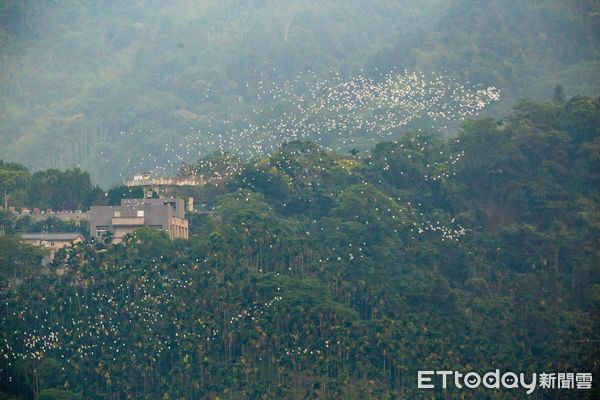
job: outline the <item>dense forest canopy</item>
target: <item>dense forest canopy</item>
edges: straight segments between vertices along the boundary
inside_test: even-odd
[[[191,162],[216,150],[231,151],[227,140],[219,141],[234,130],[255,122],[255,108],[268,110],[259,117],[269,121],[281,111],[279,98],[256,100],[258,82],[280,84],[311,73],[318,79],[360,76],[376,81],[392,70],[438,74],[468,85],[494,86],[502,92],[501,99],[486,112],[499,119],[519,97],[548,98],[554,86],[560,82],[567,95],[598,95],[598,47],[600,6],[593,0],[508,1],[504,0],[346,1],[215,0],[169,2],[141,0],[123,2],[78,0],[68,2],[7,0],[0,3],[0,158],[25,164],[31,170],[78,167],[90,173],[93,181],[107,187],[137,173],[162,167],[158,173],[174,173],[182,161]],[[374,143],[362,141],[362,131],[351,133],[359,150]],[[429,115],[415,123],[420,127],[429,127]],[[395,137],[406,130],[397,129]]]
[[[205,187],[202,195],[211,212],[191,216],[192,239],[172,241],[162,232],[148,227],[137,231],[121,244],[112,246],[103,241],[88,241],[62,251],[48,268],[39,267],[40,252],[10,235],[0,237],[0,325],[0,389],[10,396],[46,399],[204,398],[209,399],[334,399],[455,398],[507,399],[527,397],[523,390],[421,391],[416,386],[417,370],[548,372],[589,372],[598,377],[600,288],[600,181],[600,99],[559,97],[547,103],[520,102],[509,116],[500,121],[487,118],[465,121],[456,136],[446,139],[434,133],[412,132],[396,141],[381,142],[371,150],[343,154],[327,151],[313,142],[286,142],[274,155],[250,161],[215,187]],[[594,380],[593,390],[537,390],[534,398],[599,398],[599,387]],[[228,169],[231,157],[219,156],[190,166],[205,174]],[[2,164],[2,168],[23,172],[17,164]]]

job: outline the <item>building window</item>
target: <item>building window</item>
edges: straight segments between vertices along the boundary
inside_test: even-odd
[[[137,210],[137,217],[144,217],[144,210]]]
[[[104,236],[110,231],[110,227],[108,226],[97,226],[96,231],[96,237],[102,237]]]

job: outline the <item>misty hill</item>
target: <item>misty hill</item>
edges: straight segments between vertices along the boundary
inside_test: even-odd
[[[279,98],[258,104],[255,87],[258,82],[282,82],[307,73],[326,79],[338,73],[344,77],[360,74],[376,80],[389,70],[430,71],[502,90],[502,101],[488,112],[498,117],[519,97],[548,98],[557,82],[562,84],[567,94],[598,94],[598,3],[591,1],[510,1],[436,0],[418,1],[278,1],[272,0],[182,1],[76,1],[70,3],[15,1],[4,1],[0,7],[0,158],[21,162],[31,169],[80,167],[90,172],[94,181],[108,186],[132,174],[161,167],[165,173],[176,170],[181,161],[192,161],[220,147],[215,137],[256,119],[254,108],[273,109],[273,114],[262,114],[264,121],[279,113]]]

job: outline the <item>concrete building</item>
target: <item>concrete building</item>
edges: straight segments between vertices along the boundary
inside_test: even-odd
[[[23,241],[24,242],[33,245],[42,247],[48,251],[47,255],[44,259],[44,263],[52,261],[56,252],[60,249],[80,242],[84,240],[84,238],[82,234],[76,232],[72,233],[36,232],[38,233],[23,233],[20,235]]]
[[[114,244],[122,241],[124,236],[141,227],[151,227],[164,230],[172,240],[178,238],[189,239],[188,222],[185,218],[185,209],[184,200],[177,198],[148,198],[144,199],[123,199],[120,206],[92,206],[90,210],[90,233],[92,237],[101,237],[108,232],[112,232]]]

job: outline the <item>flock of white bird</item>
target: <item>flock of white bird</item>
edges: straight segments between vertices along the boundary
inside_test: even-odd
[[[23,304],[6,302],[5,306],[14,310],[11,318],[20,320],[24,328],[10,332],[11,340],[5,337],[0,343],[0,356],[6,359],[9,366],[18,360],[41,361],[48,356],[66,360],[73,365],[94,359],[109,363],[126,362],[141,357],[145,360],[157,362],[163,353],[175,350],[188,352],[186,345],[193,339],[200,339],[195,345],[194,351],[206,351],[216,342],[222,339],[221,324],[210,317],[213,311],[205,312],[195,291],[192,278],[184,271],[177,277],[164,272],[165,266],[163,259],[155,259],[149,264],[140,267],[148,272],[137,278],[134,282],[95,286],[85,294],[78,290],[68,299],[59,304],[50,304],[44,309],[34,310]],[[240,323],[259,324],[261,319],[281,296],[275,296],[269,301],[255,301],[239,311],[227,310],[232,316],[226,320],[231,326],[228,330],[235,331]],[[107,273],[113,274],[117,271],[132,268],[127,265],[112,265]],[[185,314],[180,317],[173,316],[173,308],[185,307]],[[92,280],[102,281],[110,278],[105,275],[88,277]],[[57,318],[59,313],[71,315],[67,320]],[[175,293],[186,295],[185,299],[175,297]],[[6,323],[7,316],[2,316],[2,326]],[[167,310],[172,310],[169,316],[162,314]],[[132,342],[137,342],[136,346],[131,346]],[[193,303],[187,304],[186,299]]]
[[[477,114],[491,102],[499,100],[499,91],[493,87],[484,88],[468,87],[446,77],[405,72],[382,75],[378,81],[361,76],[346,80],[337,75],[328,80],[319,80],[313,73],[301,74],[294,80],[278,84],[257,83],[256,98],[266,107],[254,110],[257,123],[246,121],[245,126],[222,133],[199,132],[177,148],[166,143],[163,151],[174,157],[155,171],[165,170],[199,156],[206,147],[246,157],[268,156],[276,152],[281,143],[296,140],[309,140],[319,143],[322,148],[336,150],[358,138],[376,140],[394,135],[399,128],[418,118],[424,117],[444,123]],[[10,363],[16,360],[40,360],[54,351],[71,362],[92,357],[100,351],[108,362],[114,362],[119,355],[129,359],[137,354],[156,362],[163,352],[172,350],[172,346],[179,348],[192,337],[202,338],[205,348],[220,335],[219,326],[204,320],[200,311],[181,320],[164,321],[161,311],[181,306],[181,298],[177,299],[169,288],[184,292],[193,286],[192,277],[173,277],[162,272],[165,264],[158,259],[145,267],[148,273],[135,282],[136,294],[132,292],[131,285],[124,283],[110,285],[111,289],[97,287],[83,298],[77,290],[67,302],[52,305],[64,313],[78,305],[78,310],[67,325],[56,324],[51,314],[57,311],[22,309],[2,318],[18,319],[26,326],[37,326],[31,332],[24,328],[11,333],[14,338],[19,338],[22,344],[18,350],[6,338],[0,345],[0,353]],[[452,220],[448,226],[437,220],[430,220],[420,210],[421,204],[386,196],[385,201],[372,203],[374,221],[356,214],[356,222],[364,224],[375,223],[383,218],[399,222],[394,232],[410,230],[412,238],[432,232],[441,234],[441,241],[457,242],[467,231]],[[278,295],[268,302],[257,303],[232,314],[227,320],[231,326],[244,321],[255,323],[282,297]],[[443,168],[432,168],[422,179],[433,181],[448,178],[453,174],[451,167],[463,157],[463,153],[448,155]],[[320,184],[318,179],[324,168],[313,162],[304,164],[297,174],[308,186]],[[348,244],[348,256],[336,259],[342,263],[362,256],[367,242]],[[127,348],[132,329],[144,332],[144,342],[140,349]],[[317,354],[327,349],[284,348],[285,355]],[[408,155],[425,151],[428,143],[417,138]],[[166,323],[173,327],[171,336],[167,336],[155,326]],[[6,303],[7,309],[19,310],[19,305]],[[249,201],[248,194],[240,191],[241,201]],[[319,221],[314,220],[315,230],[324,230]],[[157,162],[164,157],[148,154],[149,158]],[[184,304],[188,310],[198,309],[197,304]],[[115,270],[132,268],[126,265],[110,267]],[[391,167],[384,158],[383,172]],[[197,296],[188,296],[191,301],[199,302]],[[284,159],[280,168],[289,167]],[[333,246],[331,256],[339,254]]]
[[[220,128],[203,128],[189,127],[190,132],[183,132],[176,139],[157,148],[155,152],[128,159],[126,163],[129,175],[149,170],[158,176],[172,173],[185,162],[194,162],[215,151],[227,152],[243,159],[272,155],[282,143],[297,140],[308,140],[316,142],[326,149],[338,151],[356,145],[360,147],[367,143],[390,139],[398,136],[400,128],[412,122],[420,121],[435,130],[446,128],[449,123],[476,115],[491,103],[500,100],[500,91],[493,86],[485,87],[469,83],[461,84],[455,79],[446,76],[405,71],[382,74],[375,79],[359,75],[345,79],[338,73],[333,73],[330,79],[319,78],[315,73],[309,71],[297,75],[294,79],[281,82],[270,82],[258,81],[254,84],[246,84],[247,97],[239,100],[255,105],[250,117],[236,122],[233,118],[219,124]],[[141,129],[134,132],[120,132],[126,136],[146,135]]]

